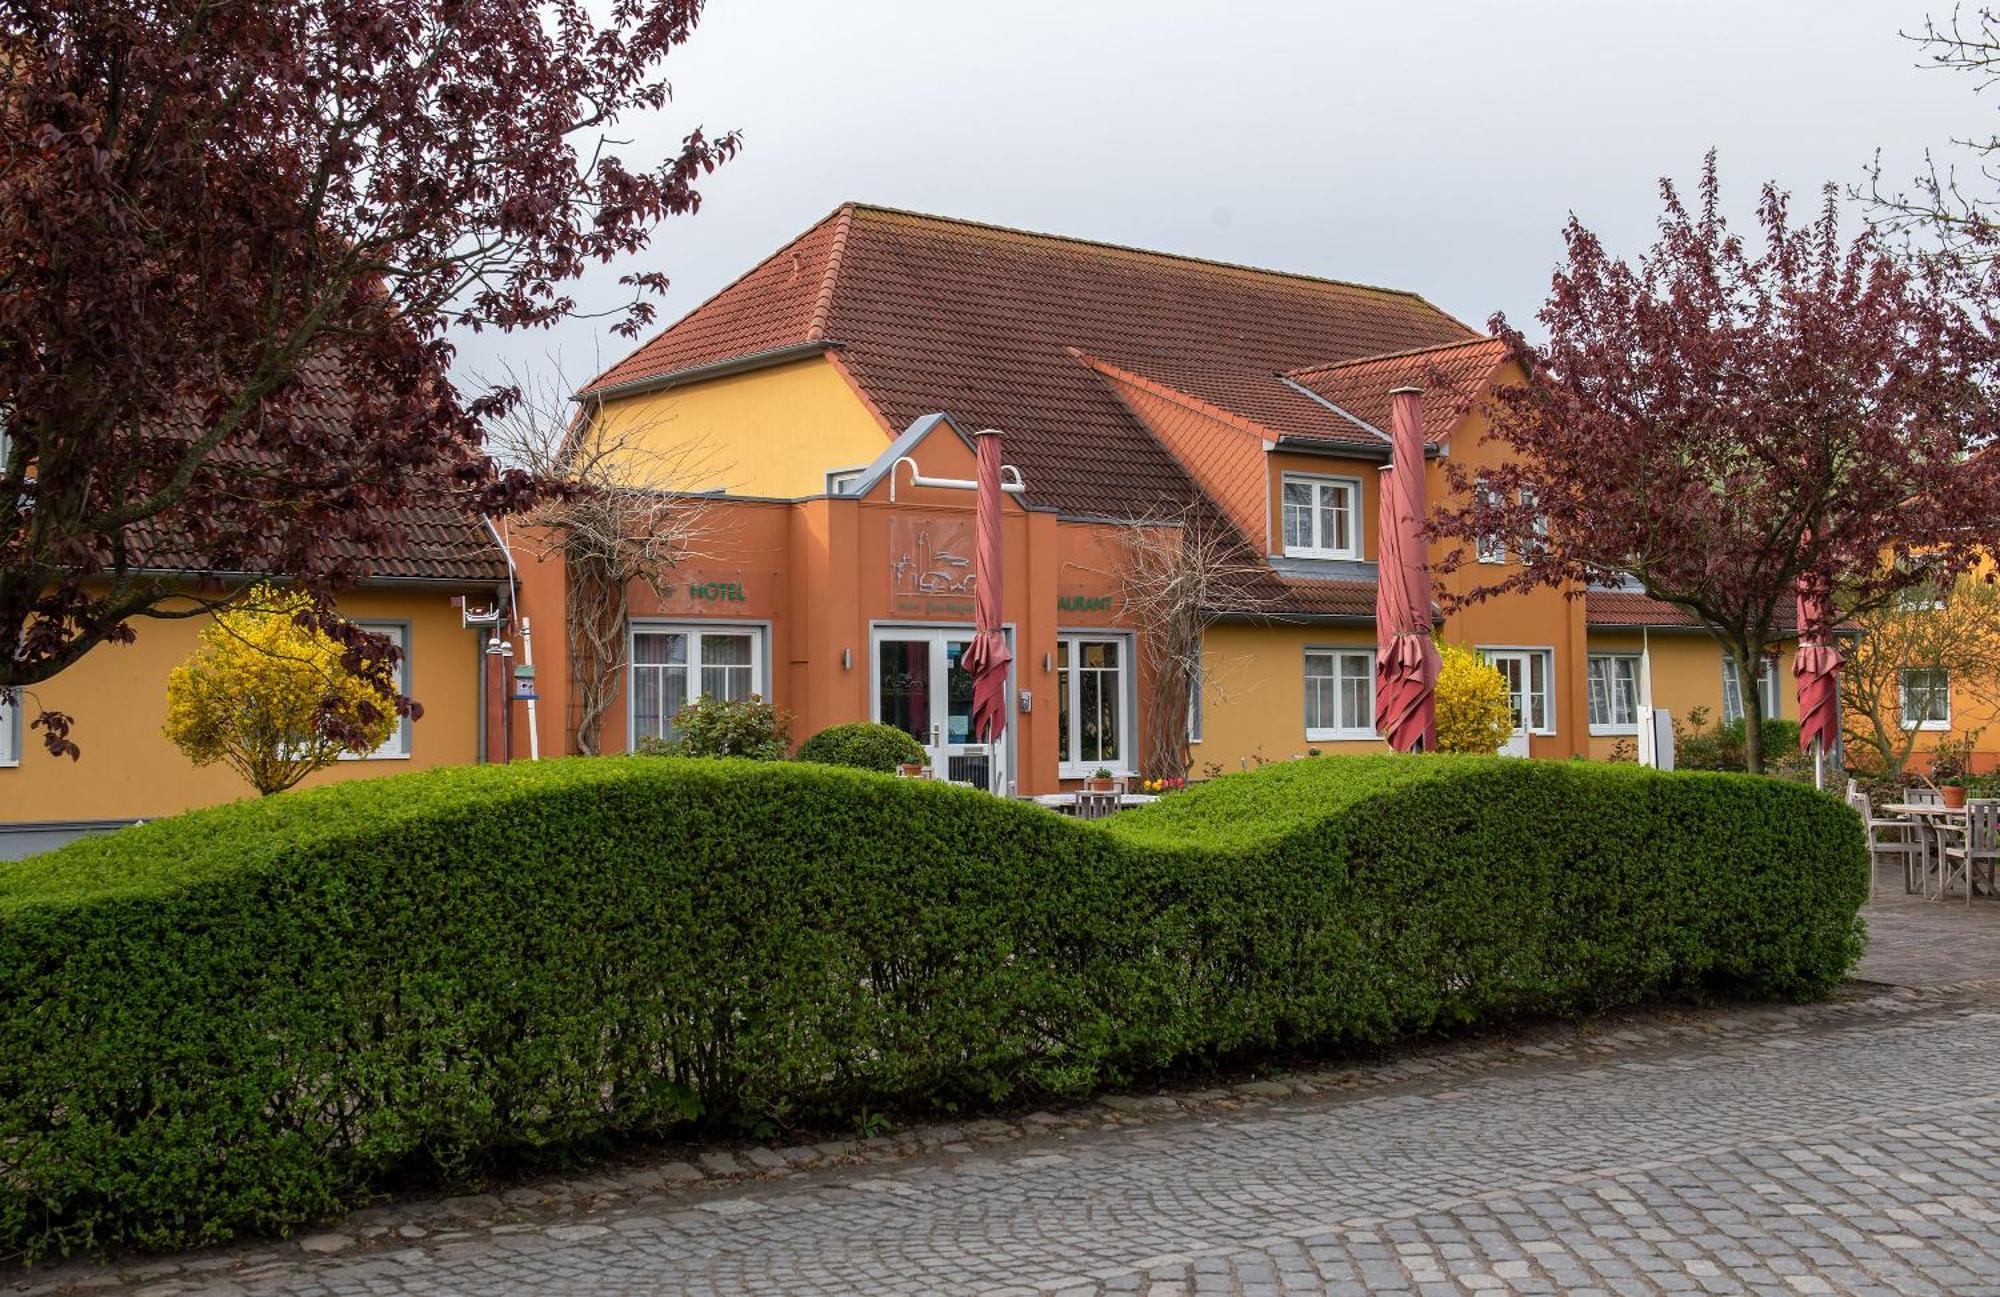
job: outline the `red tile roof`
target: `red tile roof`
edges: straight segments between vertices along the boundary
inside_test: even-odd
[[[509,577],[505,559],[481,518],[453,503],[442,489],[423,500],[364,508],[362,534],[322,540],[343,584],[383,580],[412,580],[483,585],[503,583]],[[224,556],[230,573],[259,574],[273,570],[275,548],[249,549],[247,532],[225,527],[225,537],[191,547],[169,511],[149,526],[134,527],[133,540],[144,568],[200,576],[217,563],[217,549],[245,543],[245,550]],[[328,436],[348,418],[347,398],[335,363],[323,357],[304,361],[298,369],[300,392],[290,413],[303,430]],[[275,463],[268,451],[230,441],[216,453],[219,470],[227,473],[232,465],[268,473]],[[192,415],[162,422],[159,430],[166,435],[192,436],[198,429]]]
[[[1506,356],[1505,344],[1496,338],[1475,337],[1436,346],[1291,370],[1286,377],[1386,433],[1390,426],[1391,390],[1412,385],[1423,389],[1425,431],[1433,442],[1447,437],[1474,402],[1489,388],[1494,372]]]
[[[1368,581],[1308,580],[1292,578],[1283,580],[1286,611],[1304,615],[1373,620],[1375,612],[1376,584]]]
[[[1686,611],[1638,592],[1591,590],[1586,592],[1586,624],[1593,628],[1672,628],[1700,629],[1698,622]],[[1795,633],[1795,607],[1782,604],[1777,615],[1777,628],[1789,635]]]
[[[1282,434],[1353,437],[1352,425],[1278,379],[1289,370],[1470,339],[1473,331],[1414,294],[849,203],[835,212],[597,378],[587,391],[655,380],[692,367],[816,341],[831,344],[855,381],[895,430],[939,410],[968,427],[999,426],[1009,435],[1008,457],[1022,468],[1032,501],[1080,515],[1137,516],[1193,490],[1180,466],[1071,348],[1180,389]]]

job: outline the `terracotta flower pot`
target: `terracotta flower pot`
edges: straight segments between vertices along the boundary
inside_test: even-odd
[[[1961,785],[1945,785],[1939,789],[1944,807],[1955,809],[1963,808],[1966,804],[1968,789]]]
[[[920,777],[924,769],[922,763],[905,762],[898,765],[897,772],[900,776],[910,778]]]
[[[1085,790],[1092,793],[1108,793],[1115,792],[1117,787],[1116,779],[1086,778],[1084,782]]]

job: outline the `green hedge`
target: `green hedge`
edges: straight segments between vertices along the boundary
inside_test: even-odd
[[[1809,790],[1735,775],[1672,775],[1601,765],[1395,757],[1305,760],[1229,777],[1096,825],[964,789],[808,764],[606,758],[426,772],[235,804],[86,840],[0,872],[0,1247],[35,1253],[119,1244],[174,1246],[301,1225],[402,1174],[465,1176],[492,1162],[685,1124],[1030,1100],[1269,1049],[1389,1037],[1503,1014],[1582,1011],[1666,995],[1815,996],[1836,983],[1858,953],[1866,860],[1853,812]]]
[[[855,722],[828,727],[808,738],[796,754],[800,760],[892,773],[903,763],[929,763],[929,753],[917,740],[898,727],[879,723]]]

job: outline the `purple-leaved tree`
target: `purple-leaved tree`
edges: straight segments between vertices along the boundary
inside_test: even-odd
[[[415,507],[512,508],[534,491],[530,478],[498,469],[482,450],[482,426],[519,399],[510,389],[463,397],[447,379],[448,329],[545,327],[578,309],[566,288],[591,264],[641,252],[662,219],[697,207],[697,179],[736,151],[738,138],[691,132],[666,158],[628,166],[611,134],[620,121],[667,103],[661,64],[694,30],[700,0],[556,0],[100,0],[9,0],[0,35],[0,696],[52,678],[99,644],[131,641],[137,619],[199,615],[237,592],[230,580],[189,581],[189,573],[259,572],[290,579],[312,594],[330,626],[330,592],[364,574],[367,551],[392,538],[397,511]],[[387,645],[350,633],[350,659],[393,696]],[[662,277],[635,273],[620,330],[640,329]],[[36,720],[51,751],[76,755],[65,717],[44,711]]]
[[[1843,240],[1832,190],[1810,224],[1792,224],[1784,195],[1767,185],[1758,208],[1761,247],[1750,248],[1722,219],[1714,155],[1709,155],[1693,211],[1665,180],[1659,241],[1635,263],[1614,257],[1573,217],[1565,232],[1567,257],[1538,316],[1548,340],[1536,344],[1498,314],[1491,323],[1526,375],[1490,401],[1491,437],[1514,452],[1506,466],[1477,476],[1447,463],[1456,502],[1433,513],[1433,531],[1468,543],[1495,537],[1522,565],[1465,592],[1467,601],[1544,584],[1580,590],[1588,583],[1622,579],[1692,616],[1732,657],[1744,687],[1748,766],[1762,770],[1761,699],[1750,683],[1789,620],[1801,579],[1831,591],[1837,617],[1877,609],[1909,588],[1968,572],[2000,542],[2000,456],[1990,452],[2000,351],[1982,287],[1952,259],[1905,257],[1868,232]]]

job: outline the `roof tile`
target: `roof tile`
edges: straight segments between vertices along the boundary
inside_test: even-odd
[[[1034,501],[1081,515],[1137,516],[1194,491],[1180,466],[1093,372],[1070,355],[1071,347],[1182,390],[1283,435],[1355,438],[1353,425],[1280,381],[1279,374],[1306,366],[1468,340],[1473,332],[1415,294],[852,204],[833,213],[592,382],[591,391],[783,346],[826,340],[893,429],[940,410],[967,426],[1000,426]]]

